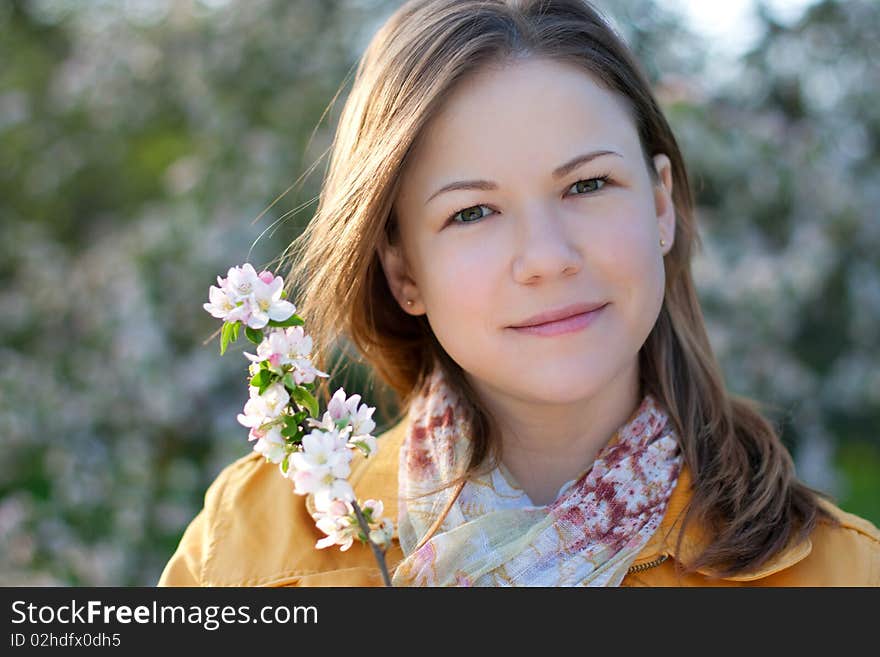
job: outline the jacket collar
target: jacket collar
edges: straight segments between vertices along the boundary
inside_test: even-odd
[[[661,525],[640,553],[634,564],[638,564],[655,559],[664,554],[684,564],[696,557],[707,545],[710,539],[709,533],[706,528],[693,521],[688,524],[681,539],[681,551],[677,552],[676,544],[684,516],[693,494],[691,472],[687,465],[683,464],[676,486],[671,496]],[[750,571],[724,577],[708,567],[698,568],[697,572],[707,576],[736,581],[749,581],[765,577],[791,566],[805,558],[812,551],[812,543],[809,538],[800,543],[793,542],[758,568]]]
[[[406,434],[407,418],[404,418],[382,435],[378,442],[378,452],[367,460],[358,454],[352,464],[352,473],[349,479],[359,498],[383,500],[384,508],[383,515],[393,520],[395,528],[393,538],[397,542],[399,452]],[[676,551],[676,543],[685,512],[692,496],[692,476],[688,467],[683,465],[675,488],[670,498],[666,512],[659,528],[636,558],[634,565],[651,561],[663,555],[685,562],[697,556],[709,539],[708,532],[695,522],[690,522],[682,538],[680,552]],[[784,569],[800,561],[810,554],[812,547],[811,540],[807,539],[800,543],[793,543],[766,562],[759,568],[749,572],[721,578],[726,580],[747,581],[762,578]],[[718,577],[717,573],[707,568],[700,568],[697,572],[712,577]]]

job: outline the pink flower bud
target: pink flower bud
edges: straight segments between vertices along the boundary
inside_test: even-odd
[[[271,284],[274,279],[274,274],[268,270],[264,270],[258,274],[258,278],[267,284]]]

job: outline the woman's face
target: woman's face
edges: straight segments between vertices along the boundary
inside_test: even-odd
[[[555,404],[574,402],[594,394],[632,364],[658,317],[664,294],[663,256],[674,240],[674,222],[669,161],[665,154],[654,157],[663,184],[653,188],[633,123],[622,100],[596,84],[588,74],[572,66],[544,59],[528,59],[500,68],[485,69],[462,82],[424,132],[407,160],[395,204],[402,249],[383,245],[379,253],[390,286],[403,310],[414,315],[425,314],[440,344],[480,389],[493,389],[523,400]],[[584,329],[553,336],[539,336],[510,328],[539,313],[582,302],[607,304]],[[611,151],[561,171],[557,169],[576,158],[597,151]],[[462,181],[485,182],[444,191],[443,187]]]

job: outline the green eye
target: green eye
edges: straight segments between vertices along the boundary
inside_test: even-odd
[[[597,191],[602,188],[608,179],[607,174],[599,177],[578,181],[571,187],[578,190],[578,193]],[[588,186],[585,188],[582,186],[585,182]]]
[[[485,215],[480,212],[482,208],[488,208],[488,206],[482,205],[474,205],[460,210],[450,217],[448,221],[455,223],[473,223],[478,220],[483,218]],[[462,221],[456,221],[456,218],[460,215],[462,215]]]

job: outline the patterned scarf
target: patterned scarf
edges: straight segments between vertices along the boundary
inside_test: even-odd
[[[467,433],[456,398],[438,366],[423,392],[413,400],[409,413],[409,427],[399,454],[399,535],[404,557],[391,577],[393,586],[619,586],[634,559],[658,528],[679,475],[682,460],[676,436],[661,405],[648,393],[637,409],[598,454],[593,464],[577,478],[563,485],[555,501],[545,506],[534,506],[501,463],[485,474],[436,492],[439,487],[463,472],[468,454]]]

